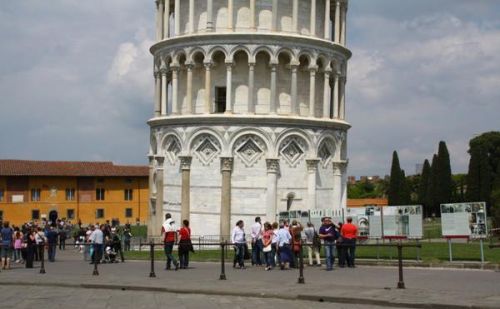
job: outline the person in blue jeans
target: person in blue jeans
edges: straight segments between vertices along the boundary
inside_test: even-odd
[[[324,217],[322,220],[322,225],[319,230],[319,236],[323,241],[324,245],[325,253],[326,270],[329,271],[333,270],[333,266],[335,257],[335,242],[338,237],[338,232],[330,217]]]
[[[236,224],[236,225],[232,232],[231,238],[231,242],[232,242],[235,249],[235,258],[233,266],[234,267],[236,268],[236,264],[237,262],[239,268],[241,269],[245,269],[244,262],[245,247],[246,241],[244,229],[244,222],[240,219]]]
[[[46,236],[48,245],[48,261],[51,262],[55,262],[56,249],[57,245],[58,235],[57,231],[55,230],[53,226],[50,226],[45,236]]]

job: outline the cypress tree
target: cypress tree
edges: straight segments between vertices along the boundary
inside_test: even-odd
[[[479,147],[474,147],[469,150],[471,156],[469,161],[468,172],[466,180],[467,185],[466,198],[467,201],[471,202],[480,200],[480,151]]]
[[[488,156],[486,151],[481,147],[479,152],[480,156],[479,157],[479,178],[480,182],[479,193],[479,201],[483,201],[490,205],[490,199],[492,191],[492,184],[494,176],[492,172],[492,167],[490,164]]]
[[[411,191],[409,183],[407,179],[406,178],[405,171],[401,169],[401,187],[399,199],[400,201],[400,205],[409,205],[411,202]]]
[[[420,180],[418,192],[418,203],[419,203],[423,206],[424,214],[426,217],[430,215],[431,212],[427,203],[428,202],[428,198],[427,196],[429,188],[429,183],[430,177],[431,167],[427,158],[424,162]]]
[[[394,151],[393,154],[391,168],[390,180],[388,192],[388,201],[389,205],[401,205],[400,197],[402,188],[401,185],[401,170],[398,155],[396,151]]]
[[[436,215],[436,216],[440,214],[439,207],[439,203],[436,207],[437,200],[436,195],[436,190],[435,190],[437,182],[437,155],[435,154],[434,153],[433,157],[430,170],[428,190],[427,191],[427,203],[429,211],[431,216]]]
[[[452,190],[452,184],[451,167],[449,153],[445,141],[440,141],[438,150],[437,159],[436,182],[437,180],[435,191],[436,202],[439,204],[451,202]]]

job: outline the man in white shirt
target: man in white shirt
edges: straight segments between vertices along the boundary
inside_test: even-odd
[[[231,239],[232,242],[235,250],[235,258],[233,263],[233,267],[236,267],[236,263],[238,263],[240,269],[244,269],[245,268],[244,263],[244,256],[246,248],[245,247],[246,241],[245,237],[245,233],[243,229],[244,225],[244,221],[240,220],[236,223],[236,225],[232,232]]]
[[[262,260],[261,258],[263,246],[262,239],[262,229],[261,220],[260,216],[255,218],[255,223],[251,226],[252,246],[252,265],[255,265],[262,266]]]
[[[97,226],[91,228],[92,231],[89,237],[89,240],[92,245],[93,249],[92,258],[92,264],[96,264],[99,263],[102,257],[103,247],[103,242],[104,238],[102,230],[100,230],[104,228],[104,225],[99,226],[101,227]]]

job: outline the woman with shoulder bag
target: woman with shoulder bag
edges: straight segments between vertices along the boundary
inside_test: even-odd
[[[191,230],[189,227],[189,221],[187,220],[183,220],[183,226],[179,231],[179,240],[178,249],[180,265],[180,269],[186,269],[188,268],[189,260],[189,252],[193,250],[190,236],[191,234]]]
[[[262,238],[263,244],[264,259],[265,259],[266,266],[265,270],[268,271],[272,269],[272,265],[273,265],[272,261],[273,257],[272,250],[272,240],[274,233],[274,232],[270,223],[265,221],[264,226],[264,230]]]

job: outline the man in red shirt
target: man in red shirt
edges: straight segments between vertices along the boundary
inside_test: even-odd
[[[340,261],[339,260],[340,267],[344,267],[344,261],[348,260],[347,261],[348,267],[353,268],[355,267],[355,252],[356,240],[358,232],[358,228],[352,223],[352,217],[347,217],[347,223],[343,224],[341,229],[342,245],[342,249]]]
[[[179,264],[172,253],[174,245],[177,241],[177,230],[175,227],[174,221],[171,217],[170,213],[165,214],[165,221],[162,226],[162,232],[164,243],[164,249],[167,260],[165,269],[167,270],[171,269],[171,264],[172,262],[176,270],[178,270]]]

